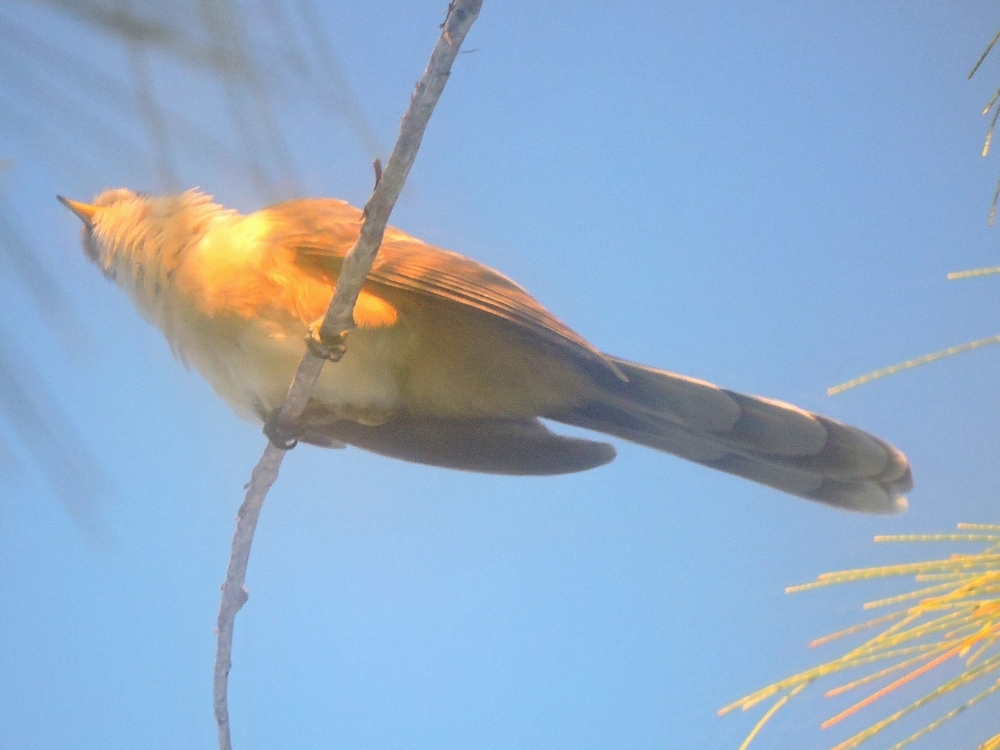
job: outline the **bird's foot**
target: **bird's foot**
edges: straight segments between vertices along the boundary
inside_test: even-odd
[[[324,335],[321,330],[323,319],[321,318],[309,326],[308,332],[305,338],[307,347],[314,355],[333,362],[339,362],[346,352],[346,339],[349,331],[345,330],[332,336]]]
[[[297,445],[300,432],[297,427],[284,425],[280,421],[280,409],[275,409],[265,418],[263,429],[264,434],[275,448],[285,451],[292,449]]]

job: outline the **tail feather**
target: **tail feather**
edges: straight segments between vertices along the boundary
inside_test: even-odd
[[[899,512],[907,508],[904,494],[912,488],[912,476],[906,457],[891,445],[863,431],[779,401],[729,391],[698,380],[611,358],[628,377],[630,382],[603,381],[601,399],[567,412],[549,415],[557,421],[603,432],[724,471],[798,496],[857,511],[885,514]]]
[[[725,390],[725,394],[738,404],[740,411],[739,417],[726,433],[727,439],[737,444],[753,445],[756,452],[793,457],[816,454],[822,450],[827,439],[827,432],[816,416],[797,407],[782,402]]]

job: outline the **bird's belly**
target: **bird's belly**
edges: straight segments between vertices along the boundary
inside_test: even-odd
[[[297,367],[305,352],[305,328],[293,332],[269,326],[216,320],[197,326],[196,331],[204,332],[216,328],[215,335],[196,333],[175,346],[182,360],[199,371],[217,392],[241,418],[258,422],[280,405],[287,393]],[[346,353],[340,362],[324,367],[311,397],[344,414],[344,418],[377,425],[402,407],[395,360],[399,351],[391,330],[352,331]]]
[[[344,418],[366,424],[379,424],[400,413],[448,418],[521,418],[539,416],[583,403],[591,390],[587,381],[566,356],[527,340],[505,323],[480,315],[448,317],[412,314],[395,325],[368,329],[356,328],[348,335],[345,357],[324,367],[311,398]],[[259,422],[282,403],[305,349],[305,326],[258,319],[254,321],[234,317],[203,319],[184,327],[186,335],[171,337],[182,360],[197,369],[240,417]]]
[[[349,335],[346,352],[339,362],[326,364],[312,394],[313,399],[340,413],[344,418],[370,425],[381,424],[405,407],[399,375],[403,367],[403,350],[401,331],[389,327],[371,331],[357,328]]]

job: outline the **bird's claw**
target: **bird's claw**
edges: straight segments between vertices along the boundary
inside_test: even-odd
[[[288,428],[280,423],[280,409],[274,409],[267,417],[264,422],[263,431],[264,434],[275,448],[285,451],[292,449],[298,444],[298,431],[294,428]]]
[[[324,336],[321,331],[321,320],[310,326],[305,338],[308,350],[315,355],[333,362],[339,362],[346,352],[346,338],[348,334],[347,329],[333,336]]]

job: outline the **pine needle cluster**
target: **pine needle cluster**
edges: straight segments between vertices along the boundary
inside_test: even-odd
[[[745,750],[778,710],[812,683],[863,667],[865,674],[826,690],[828,699],[852,691],[865,691],[865,696],[821,724],[822,729],[830,728],[928,674],[940,675],[938,685],[912,702],[834,746],[831,750],[853,750],[905,717],[927,707],[951,703],[947,710],[890,748],[900,750],[1000,691],[1000,580],[1000,525],[959,524],[957,534],[878,536],[876,542],[962,542],[985,543],[985,549],[976,553],[955,553],[940,559],[822,574],[813,582],[787,588],[789,594],[836,584],[901,576],[913,576],[916,587],[906,593],[865,603],[864,610],[891,608],[889,613],[813,641],[811,647],[875,629],[879,633],[839,657],[779,681],[735,701],[719,711],[720,716],[738,708],[748,710],[770,700],[770,706],[739,748]],[[955,704],[955,690],[975,684],[980,690],[963,702]],[[978,750],[1000,750],[1000,731],[978,744]],[[960,664],[958,675],[945,676],[945,665]]]

